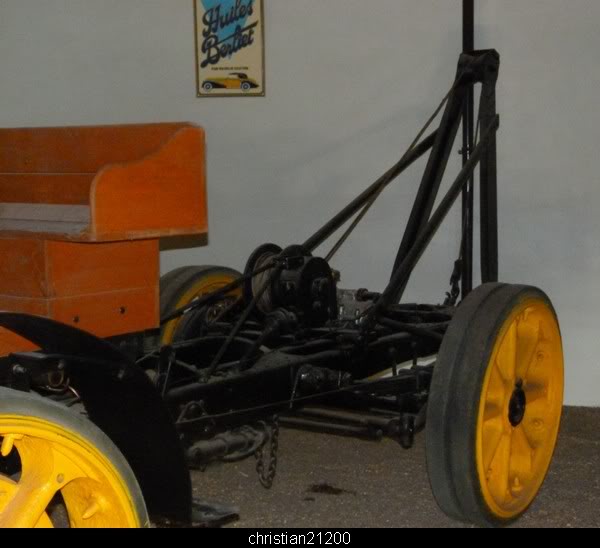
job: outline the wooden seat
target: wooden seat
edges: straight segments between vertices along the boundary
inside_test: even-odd
[[[144,125],[59,128],[0,129],[0,236],[26,234],[73,241],[111,241],[205,233],[207,229],[205,175],[204,133],[202,129],[188,124],[154,124]]]
[[[201,128],[185,123],[141,125],[10,129],[0,129],[0,303],[0,310],[38,314],[80,327],[104,338],[158,327],[159,237],[206,234],[207,226],[204,132]],[[0,331],[0,355],[30,348],[11,334]]]

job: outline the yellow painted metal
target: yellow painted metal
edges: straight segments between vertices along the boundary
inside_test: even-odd
[[[14,481],[0,474],[0,528],[48,528],[53,526],[47,512],[50,503],[57,494],[61,495],[65,505],[71,528],[137,528],[147,524],[141,524],[125,481],[107,457],[89,441],[61,425],[33,417],[1,415],[0,420],[0,437],[11,440],[11,451],[17,451],[21,464],[20,477]]]
[[[530,505],[541,487],[551,462],[558,434],[563,403],[564,369],[561,336],[557,320],[553,311],[546,302],[538,298],[528,298],[519,303],[511,312],[503,325],[495,342],[485,375],[479,407],[476,440],[476,455],[477,471],[483,499],[491,513],[501,519],[510,519],[518,516]],[[514,426],[509,419],[509,406],[516,389],[521,385],[526,397],[525,415],[520,423]]]
[[[182,308],[196,299],[214,292],[235,281],[236,277],[230,274],[224,273],[215,273],[199,278],[180,298],[174,309]],[[165,325],[162,330],[161,341],[162,345],[167,345],[172,343],[181,319],[175,319]],[[229,294],[233,297],[237,297],[241,296],[242,291],[240,287]]]

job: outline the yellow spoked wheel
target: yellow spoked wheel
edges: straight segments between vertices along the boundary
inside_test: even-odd
[[[533,502],[542,485],[550,465],[558,436],[562,407],[564,378],[561,336],[555,313],[546,295],[536,288],[499,284],[485,284],[469,295],[457,310],[440,349],[430,393],[427,422],[427,445],[428,469],[434,494],[442,509],[454,518],[483,525],[504,525],[520,517]]]
[[[533,296],[518,303],[504,322],[488,364],[479,409],[477,436],[477,462],[479,478],[486,503],[497,516],[511,518],[523,512],[532,502],[541,486],[551,461],[558,433],[562,407],[563,381],[563,363],[560,332],[554,313],[544,300]]]
[[[239,272],[229,268],[212,266],[203,266],[197,267],[191,266],[177,269],[163,276],[160,281],[160,313],[162,318],[170,313],[191,303],[198,298],[214,292],[226,286],[241,276]],[[171,344],[182,338],[189,332],[197,313],[207,313],[200,311],[189,313],[162,326],[160,343],[163,345]],[[243,295],[240,287],[229,294],[230,299],[226,301],[230,303]],[[223,304],[209,308],[209,314],[218,315],[222,309]]]
[[[130,468],[118,450],[103,433],[85,418],[67,409],[36,396],[0,388],[0,528],[44,528],[61,527],[84,528],[136,528],[148,526],[148,517],[140,489]]]

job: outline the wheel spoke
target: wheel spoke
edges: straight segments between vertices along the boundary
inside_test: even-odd
[[[0,517],[0,528],[34,528],[43,517],[49,504],[59,490],[70,481],[79,476],[80,472],[73,467],[62,454],[55,452],[52,445],[44,440],[29,437],[25,437],[15,443],[21,462],[21,472],[20,479],[11,495]]]
[[[485,397],[486,407],[492,405],[501,409],[503,408],[507,397],[507,384],[504,380],[498,368],[495,367],[490,370],[490,377],[487,390]]]
[[[490,401],[485,406],[483,419],[485,423],[497,421],[499,418],[500,428],[503,424],[502,416],[504,411],[502,406],[495,402]]]
[[[494,418],[489,419],[484,422],[482,436],[483,434],[483,461],[486,472],[488,471],[499,449],[504,433],[504,422],[502,416],[499,415]]]
[[[5,506],[13,496],[15,492],[17,484],[9,478],[0,474],[0,516],[2,516],[4,511]],[[45,529],[54,527],[52,522],[46,513],[44,513],[35,525],[35,528],[41,528]]]
[[[512,439],[510,433],[504,433],[501,437],[499,444],[488,471],[488,476],[487,480],[490,491],[494,497],[499,502],[504,502],[510,494],[509,489],[509,474]]]
[[[540,340],[535,356],[531,362],[525,379],[527,385],[547,385],[552,375],[552,368],[547,360],[552,351],[551,347],[545,342]]]
[[[22,465],[21,477],[0,516],[0,528],[33,528],[41,518],[60,485],[53,481],[54,462],[52,449],[50,445],[42,441],[29,438],[25,438],[16,443]]]
[[[548,403],[547,398],[542,398],[529,402],[527,406],[526,422],[531,422],[536,420],[541,421],[545,423],[552,418],[551,417],[552,411],[550,406]]]
[[[545,441],[547,437],[549,425],[556,422],[556,418],[551,416],[552,415],[546,398],[541,398],[528,404],[526,417],[522,424],[522,427],[531,447],[535,450],[539,448]]]
[[[496,363],[500,373],[505,381],[512,383],[514,383],[516,376],[516,360],[517,338],[517,327],[516,322],[513,322],[506,333],[498,351],[496,358]]]
[[[538,401],[542,401],[544,405],[547,405],[548,391],[547,385],[545,383],[533,382],[528,382],[525,386],[525,390],[526,398],[528,406],[531,406]]]
[[[516,367],[516,379],[526,379],[530,367],[535,357],[536,350],[538,346],[540,334],[540,321],[532,318],[529,321],[523,320],[518,323],[517,332]]]
[[[533,450],[522,428],[518,427],[513,431],[512,438],[512,444],[510,466],[510,476],[511,486],[510,488],[512,495],[518,498],[523,491],[523,487],[529,478],[532,472]]]

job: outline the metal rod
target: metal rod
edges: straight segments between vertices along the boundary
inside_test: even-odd
[[[375,430],[365,427],[359,427],[348,425],[342,425],[335,423],[292,416],[280,417],[280,424],[286,428],[303,430],[347,437],[354,437],[372,441],[378,441],[382,439],[383,433],[379,430]]]
[[[371,414],[360,411],[347,411],[342,409],[338,409],[314,406],[308,406],[298,409],[297,413],[300,415],[345,422],[364,427],[376,427],[384,430],[384,433],[389,427],[391,422],[400,418],[400,413],[393,416],[389,416]]]
[[[464,70],[459,66],[457,77],[445,109],[432,150],[415,199],[394,264],[392,272],[392,277],[411,249],[423,228],[429,220],[449,158],[460,123],[460,118],[467,89],[461,79]]]
[[[497,162],[496,137],[492,136],[490,143],[482,157],[480,169],[480,189],[481,271],[482,283],[494,282],[498,281],[498,223],[497,200]],[[497,116],[495,90],[498,72],[496,66],[487,72],[482,88],[480,107],[480,114],[481,124],[486,125]]]
[[[308,251],[313,251],[326,240],[366,204],[373,196],[379,192],[381,188],[389,184],[429,150],[430,150],[434,143],[438,132],[434,131],[416,146],[395,165],[336,215],[320,229],[304,242],[303,247]]]
[[[474,213],[474,177],[471,177],[463,191],[462,198],[462,216],[461,261],[461,278],[462,298],[466,297],[471,291],[473,286],[473,235]],[[474,86],[469,84],[463,110],[462,124],[463,130],[462,153],[462,165],[466,165],[474,145]],[[474,41],[474,0],[463,0],[463,53],[471,53],[475,48]]]
[[[273,382],[274,387],[279,372],[283,372],[288,376],[289,371],[307,364],[317,366],[322,363],[338,360],[344,356],[344,352],[340,350],[327,350],[308,355],[282,355],[279,361],[272,360],[276,353],[265,356],[258,361],[254,368],[246,370],[234,376],[214,377],[205,382],[192,383],[168,390],[164,400],[172,403],[181,402],[191,398],[203,398],[210,394],[219,394],[226,393],[230,396],[236,389],[247,393],[248,398],[265,399],[264,394],[252,393],[250,383],[253,378],[263,386],[269,386],[269,381]],[[273,391],[269,391],[269,396],[276,398],[277,394]],[[202,377],[206,377],[205,371],[201,371]],[[289,401],[279,403],[289,403]]]
[[[390,283],[379,300],[365,318],[365,326],[372,326],[375,319],[379,317],[385,309],[402,296],[401,291],[399,295],[397,291],[405,286],[415,266],[455,202],[474,170],[499,126],[499,118],[497,114],[492,122],[486,129],[479,143],[474,150],[469,160],[461,171],[429,221],[425,226],[407,255],[396,271]]]
[[[441,342],[443,338],[442,334],[431,330],[419,327],[414,325],[396,321],[388,318],[379,318],[379,323],[385,326],[398,331],[405,331],[415,335],[432,339]]]
[[[279,274],[283,268],[283,265],[277,265],[273,270],[254,296],[250,303],[243,312],[238,321],[217,353],[214,357],[208,369],[205,373],[205,378],[207,379],[211,377],[218,366],[220,361],[227,351],[237,335],[251,315],[264,293],[270,288],[272,282]]]

